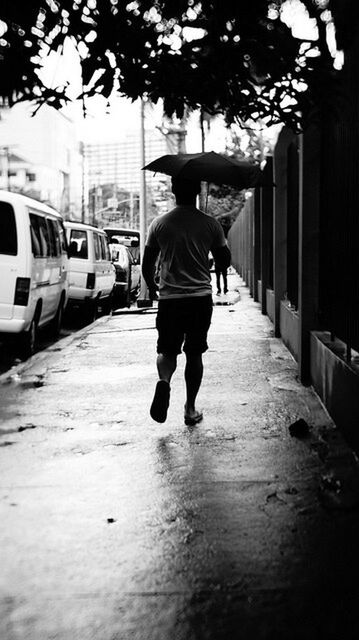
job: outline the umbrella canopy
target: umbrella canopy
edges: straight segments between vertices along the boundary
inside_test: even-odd
[[[143,169],[166,174],[175,177],[214,183],[219,185],[224,184],[236,187],[240,189],[252,187],[259,183],[261,175],[261,171],[259,167],[246,161],[237,160],[228,156],[212,152],[203,152],[205,153],[187,154],[169,154],[156,159],[145,166]]]

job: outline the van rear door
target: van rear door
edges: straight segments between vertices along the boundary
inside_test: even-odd
[[[10,319],[13,317],[14,299],[18,267],[18,237],[15,213],[11,204],[0,200],[0,319]]]

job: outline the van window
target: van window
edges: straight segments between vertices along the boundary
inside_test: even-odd
[[[88,259],[88,250],[87,231],[81,230],[71,229],[70,233],[69,248],[69,256],[75,258]]]
[[[44,246],[42,241],[42,237],[40,231],[40,223],[41,217],[35,214],[29,213],[30,221],[30,230],[31,236],[32,252],[35,257],[42,257],[47,254],[43,253],[46,249],[46,242]]]
[[[114,258],[114,262],[118,264],[121,268],[125,270],[128,269],[129,265],[129,254],[128,254],[126,249],[124,245],[118,244],[112,245],[114,248],[116,255]]]
[[[67,253],[68,249],[68,248],[65,229],[61,220],[57,220],[58,231],[60,240],[60,243],[61,249],[63,253]]]
[[[107,261],[111,260],[110,252],[108,246],[105,236],[100,235],[101,249],[101,253],[102,259]]]
[[[95,259],[97,260],[101,260],[101,248],[99,235],[96,233],[94,233],[94,241],[95,255]]]
[[[51,256],[51,247],[48,228],[47,223],[45,217],[38,216],[39,226],[40,237],[41,241],[42,255],[46,257]]]
[[[11,255],[17,255],[17,234],[14,210],[11,204],[4,202],[0,202],[0,254]]]
[[[60,246],[60,240],[59,236],[58,227],[56,223],[53,219],[47,219],[47,221],[49,229],[49,234],[51,249],[51,254],[52,256],[56,256],[60,255],[61,251]]]

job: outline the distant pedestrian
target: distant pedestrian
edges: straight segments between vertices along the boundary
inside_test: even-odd
[[[223,279],[223,291],[225,295],[228,291],[227,274],[227,268],[222,265],[215,263],[216,284],[217,286],[217,295],[221,295],[221,275]]]
[[[177,365],[177,356],[181,353],[182,347],[186,357],[185,376],[186,390],[186,402],[184,408],[184,420],[186,425],[194,425],[202,420],[204,414],[196,409],[195,402],[201,384],[203,373],[202,354],[208,349],[207,334],[211,321],[213,305],[209,261],[210,250],[217,264],[226,269],[230,263],[230,254],[221,225],[215,219],[196,208],[196,199],[200,189],[200,183],[187,180],[172,178],[172,190],[176,198],[176,206],[168,213],[160,216],[153,221],[150,227],[143,257],[142,272],[152,299],[157,298],[157,288],[154,278],[156,260],[159,254],[161,263],[160,274],[158,311],[156,325],[158,331],[157,354],[157,366],[159,378],[150,411],[151,417],[158,422],[165,422],[170,399],[170,382]]]

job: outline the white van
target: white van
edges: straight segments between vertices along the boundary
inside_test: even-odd
[[[112,263],[106,235],[104,231],[90,225],[74,221],[66,221],[65,226],[69,250],[69,306],[81,306],[83,311],[90,320],[96,317],[97,309],[99,304],[105,312],[110,312],[112,308],[113,292],[115,281],[115,269]]]
[[[67,246],[62,217],[53,209],[46,205],[22,195],[0,190],[0,334],[19,334],[21,341],[20,347],[23,355],[27,356],[33,354],[38,328],[51,322],[55,334],[59,333],[64,309],[66,304],[68,291],[67,272],[68,261]]]

